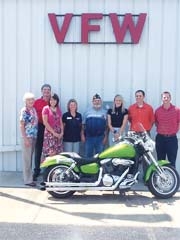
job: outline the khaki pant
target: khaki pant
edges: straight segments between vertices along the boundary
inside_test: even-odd
[[[23,174],[24,184],[27,184],[33,182],[32,165],[32,160],[33,154],[35,147],[36,139],[34,138],[29,138],[30,142],[30,146],[25,146],[24,139],[22,139],[22,153],[23,169]]]

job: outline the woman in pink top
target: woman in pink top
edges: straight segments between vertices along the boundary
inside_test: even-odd
[[[49,105],[44,107],[42,111],[42,115],[43,123],[45,126],[44,136],[43,145],[43,152],[42,150],[43,155],[43,159],[47,156],[51,156],[59,153],[63,151],[63,146],[62,144],[63,132],[62,113],[59,106],[59,98],[57,94],[53,94],[50,99],[49,104]]]

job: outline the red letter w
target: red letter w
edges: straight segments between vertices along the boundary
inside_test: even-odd
[[[141,35],[146,18],[146,15],[148,14],[142,13],[140,14],[136,25],[135,24],[132,18],[132,14],[125,14],[125,16],[121,26],[120,25],[119,20],[117,14],[111,12],[110,17],[112,25],[116,40],[117,43],[123,43],[127,30],[129,30],[131,37],[132,42],[134,43],[138,43]]]

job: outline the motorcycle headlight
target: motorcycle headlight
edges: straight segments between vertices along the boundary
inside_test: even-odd
[[[154,151],[155,147],[155,142],[153,140],[149,139],[144,143],[144,148],[149,151],[152,152]]]

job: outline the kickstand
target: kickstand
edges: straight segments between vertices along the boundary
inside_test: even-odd
[[[119,190],[119,195],[122,197],[126,196],[126,191],[121,190],[120,192]]]

